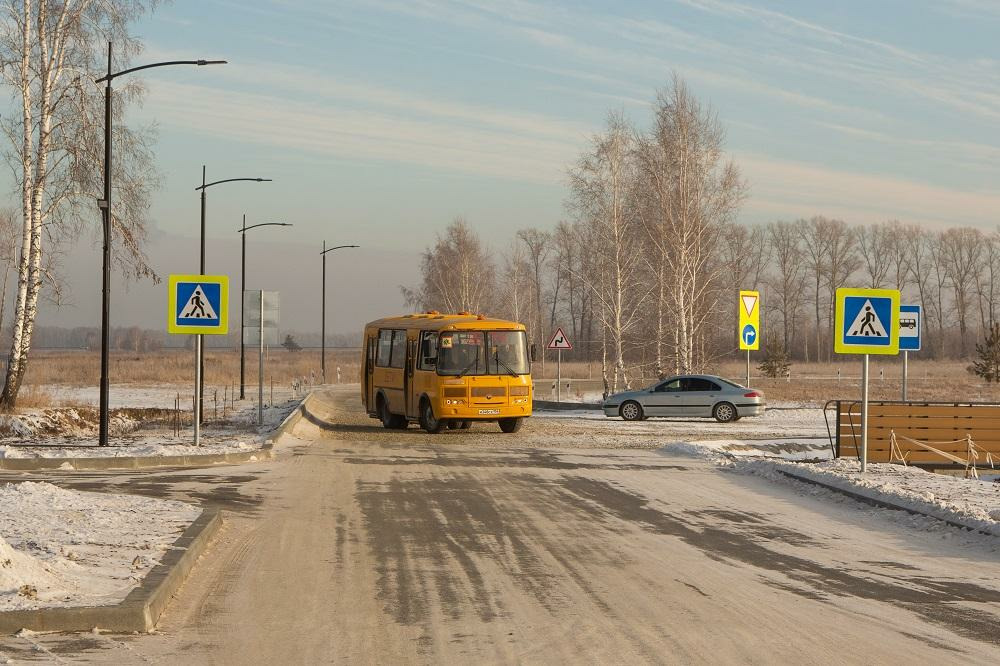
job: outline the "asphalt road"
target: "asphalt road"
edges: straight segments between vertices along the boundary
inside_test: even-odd
[[[210,503],[230,510],[226,527],[162,618],[157,634],[146,636],[31,636],[0,641],[0,656],[16,659],[96,663],[249,664],[524,662],[529,663],[996,663],[1000,658],[1000,558],[995,540],[947,528],[913,529],[891,513],[812,493],[811,489],[730,473],[709,463],[648,450],[467,448],[454,436],[433,445],[417,434],[397,433],[392,441],[363,439],[362,434],[311,427],[275,461],[261,465],[103,477],[67,474],[61,481],[74,487],[133,491]],[[331,404],[326,418],[335,422],[343,403]]]

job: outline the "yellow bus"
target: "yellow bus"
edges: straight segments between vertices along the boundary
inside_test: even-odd
[[[362,362],[362,383],[363,401],[369,416],[380,419],[385,428],[402,429],[415,420],[427,432],[436,433],[445,428],[469,428],[474,421],[496,421],[504,433],[517,432],[532,409],[532,384],[525,328],[523,324],[466,313],[444,314],[433,312],[381,319],[366,324]]]

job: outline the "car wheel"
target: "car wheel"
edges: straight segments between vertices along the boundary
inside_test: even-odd
[[[738,418],[738,415],[735,407],[731,404],[727,402],[721,402],[716,405],[713,410],[713,416],[717,421],[722,423],[734,421]]]
[[[508,418],[502,418],[497,421],[502,432],[507,433],[515,433],[521,429],[524,419],[523,417],[512,417]]]
[[[430,401],[425,398],[421,401],[419,421],[422,428],[427,432],[433,434],[439,433],[444,425],[444,421],[435,417],[433,413],[433,409]]]
[[[626,401],[620,408],[620,414],[625,421],[633,421],[642,420],[644,417],[644,412],[642,407],[637,401]]]

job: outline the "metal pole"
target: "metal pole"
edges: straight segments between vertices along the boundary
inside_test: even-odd
[[[750,375],[751,369],[750,354],[750,350],[747,350],[746,367],[746,387],[749,388],[750,386]]]
[[[861,472],[865,474],[867,466],[868,409],[869,395],[868,387],[869,369],[869,354],[863,354],[862,381],[862,403],[861,426]]]
[[[101,363],[101,372],[99,394],[99,446],[108,446],[109,422],[109,351],[111,240],[112,213],[111,204],[112,119],[112,98],[111,75],[112,44],[108,41],[107,77],[105,91],[105,138],[103,210],[102,304]]]
[[[903,357],[902,393],[902,399],[905,403],[908,399],[908,350],[904,350]]]
[[[557,402],[561,402],[561,349],[557,349]]]
[[[206,224],[206,168],[203,164],[203,180],[201,192],[200,221],[200,274],[204,276],[206,268],[205,234]],[[204,355],[203,336],[199,335],[198,356],[199,373],[200,377],[199,383],[196,389],[199,395],[199,408],[195,416],[200,422],[203,418],[204,365]]]
[[[259,360],[258,415],[258,424],[263,426],[263,385],[264,363],[264,330],[263,307],[264,302],[263,295],[263,289],[259,293],[260,320],[259,323]]]
[[[326,245],[324,239],[323,243],[322,264],[322,281],[321,332],[321,378],[324,385],[326,384],[325,363],[325,326],[326,322],[325,311],[326,300],[325,295],[326,265]]]
[[[240,328],[240,400],[245,399],[245,344],[244,337],[245,315],[245,274],[246,236],[245,213],[243,216],[243,226],[241,231],[242,241],[241,264],[241,298],[240,309],[241,313]]]
[[[202,335],[196,335],[195,383],[194,398],[194,412],[193,416],[194,432],[194,446],[200,446],[200,428],[201,422],[199,416],[201,412],[201,398],[199,389],[201,385],[202,376],[200,363],[197,361],[200,359],[202,350]]]

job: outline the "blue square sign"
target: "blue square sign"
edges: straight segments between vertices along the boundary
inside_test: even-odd
[[[900,350],[911,351],[916,351],[921,349],[922,314],[922,307],[919,305],[906,305],[900,304],[899,335],[899,346]]]
[[[847,296],[845,300],[843,321],[844,327],[843,339],[845,344],[890,346],[891,342],[890,327],[892,320],[892,301],[887,298],[874,298],[854,296]]]
[[[168,282],[168,332],[175,334],[226,334],[228,330],[228,276],[192,275],[170,275]]]
[[[835,313],[835,329],[834,350],[841,354],[897,354],[899,347],[899,290],[838,288],[836,292]]]

